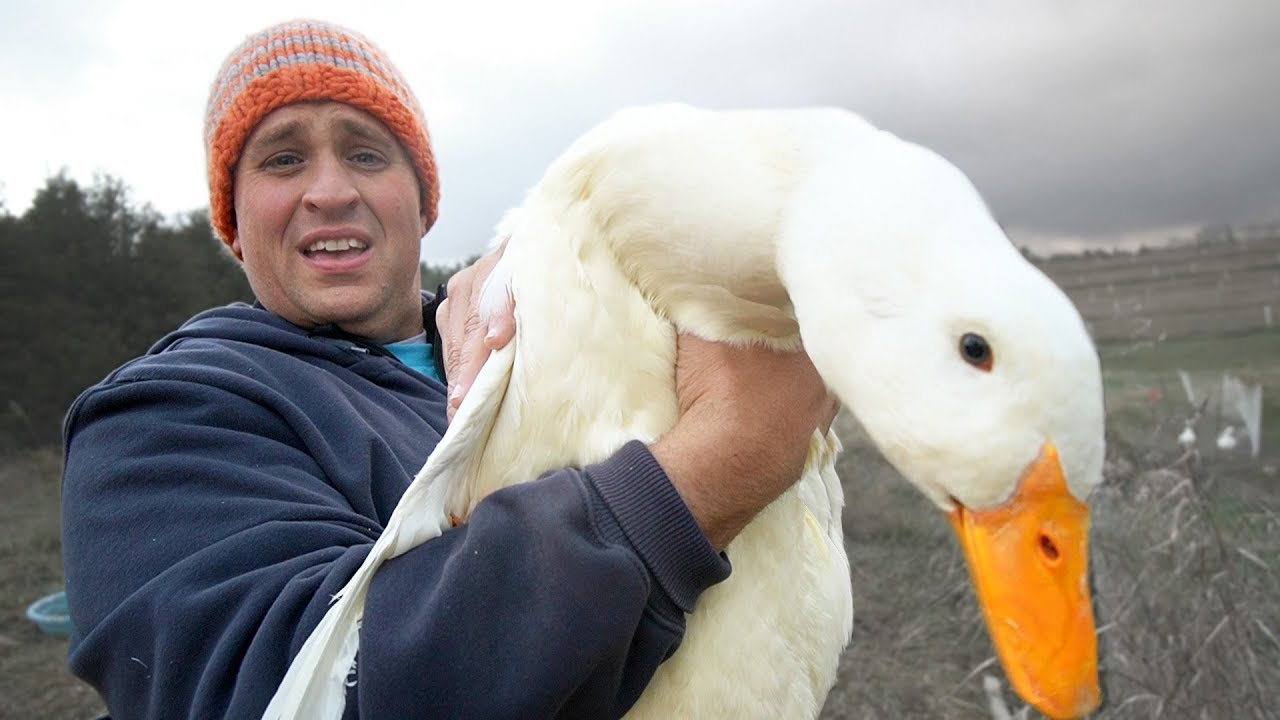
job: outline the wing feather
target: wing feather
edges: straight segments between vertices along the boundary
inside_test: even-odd
[[[312,632],[291,664],[262,718],[266,720],[338,720],[344,711],[348,679],[353,671],[367,589],[378,567],[385,561],[440,535],[450,525],[450,512],[460,513],[473,478],[476,461],[482,456],[510,380],[516,345],[515,341],[490,354],[448,430],[399,501],[388,524],[361,566],[337,595],[319,625]]]

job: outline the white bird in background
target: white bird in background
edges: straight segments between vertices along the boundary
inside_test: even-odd
[[[1104,447],[1102,389],[1098,357],[1075,308],[1006,238],[965,176],[938,155],[879,130],[844,110],[818,109],[714,113],[671,105],[623,111],[583,137],[555,162],[501,229],[511,238],[484,296],[514,295],[518,330],[514,342],[488,359],[446,435],[404,496],[373,551],[298,654],[266,717],[336,718],[341,714],[366,590],[378,564],[448,529],[450,514],[464,519],[486,494],[554,467],[598,462],[630,439],[654,440],[673,425],[677,416],[673,368],[677,328],[717,340],[806,349],[824,380],[860,421],[881,451],[954,525],[1005,673],[1021,696],[1052,717],[1078,717],[1097,705],[1096,640],[1087,582],[1087,497],[1100,480]],[[803,478],[752,522],[726,550],[734,565],[732,577],[702,595],[679,650],[661,666],[628,718],[816,718],[835,679],[839,655],[851,632],[851,591],[840,521],[844,495],[833,470],[838,440],[815,435]]]
[[[1260,452],[1262,436],[1261,424],[1263,403],[1261,384],[1247,385],[1238,378],[1224,373],[1222,383],[1222,412],[1240,420],[1243,432],[1241,437],[1248,437],[1250,444],[1251,456],[1256,459]]]
[[[1222,450],[1227,451],[1234,450],[1237,446],[1237,439],[1235,433],[1235,428],[1231,425],[1227,425],[1220,433],[1216,441],[1217,447]]]
[[[1177,438],[1178,443],[1189,451],[1194,446],[1197,440],[1197,436],[1189,420]]]

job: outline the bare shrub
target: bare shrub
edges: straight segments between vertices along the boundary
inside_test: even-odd
[[[1102,487],[1094,498],[1093,577],[1101,634],[1102,675],[1107,713],[1098,717],[1151,718],[1273,718],[1280,715],[1280,581],[1280,520],[1272,496],[1259,492],[1249,477],[1219,475],[1206,470],[1193,450],[1166,467],[1145,469]]]

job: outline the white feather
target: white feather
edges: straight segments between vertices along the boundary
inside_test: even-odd
[[[381,563],[441,534],[450,524],[450,511],[459,511],[458,491],[466,487],[467,471],[474,465],[488,438],[488,431],[506,390],[515,349],[510,346],[490,355],[448,430],[402,497],[381,536],[349,582],[337,595],[319,625],[314,629],[291,664],[263,716],[264,720],[291,718],[340,718],[345,705],[347,684],[358,651],[359,629],[369,584]]]

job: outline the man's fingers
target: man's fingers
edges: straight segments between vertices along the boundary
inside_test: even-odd
[[[506,346],[515,336],[514,304],[508,290],[504,302],[495,308],[486,308],[486,317],[481,317],[481,302],[486,282],[493,272],[505,247],[505,243],[498,250],[481,258],[471,266],[456,273],[448,282],[448,296],[437,309],[437,328],[445,365],[445,371],[449,385],[447,416],[452,419],[491,351]]]
[[[451,377],[457,377],[456,382],[452,382],[449,399],[449,411],[448,415],[450,420],[461,403],[488,357],[489,351],[484,345],[483,337],[477,332],[473,332],[465,337],[461,354],[456,371],[451,373]]]
[[[484,339],[484,346],[490,350],[497,350],[503,348],[514,338],[516,330],[514,311],[514,301],[509,290],[505,294],[505,301],[499,309],[488,321],[488,325]]]

